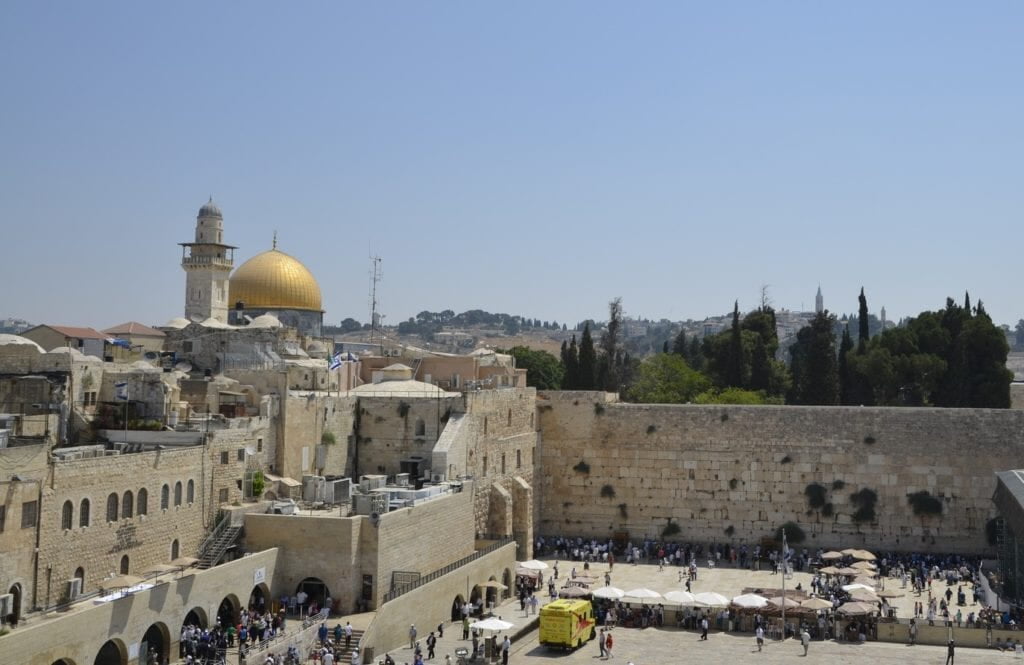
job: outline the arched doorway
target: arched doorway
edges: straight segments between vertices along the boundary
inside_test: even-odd
[[[250,610],[254,610],[261,613],[265,612],[270,601],[269,589],[263,582],[254,586],[249,598],[248,605]]]
[[[94,665],[127,665],[127,654],[123,643],[117,639],[113,639],[106,642],[101,648],[94,661]]]
[[[218,608],[217,615],[217,621],[220,626],[225,628],[229,625],[236,625],[239,620],[240,605],[236,596],[230,594],[223,599]]]
[[[148,654],[155,651],[157,663],[168,663],[170,642],[170,636],[166,625],[161,622],[158,622],[151,625],[144,634],[139,649],[140,662],[148,662]]]
[[[128,575],[129,571],[130,564],[130,560],[128,555],[123,555],[120,560],[119,569],[121,575]]]
[[[511,570],[507,568],[504,571],[502,579],[502,583],[505,587],[502,593],[502,598],[506,599],[510,598],[513,592],[513,582]]]
[[[456,622],[462,620],[462,608],[465,604],[465,598],[460,594],[455,597],[451,609],[451,621]]]
[[[303,591],[306,595],[304,606],[304,610],[308,611],[315,603],[316,607],[320,608],[324,607],[326,599],[330,596],[329,589],[323,581],[318,578],[311,577],[305,579],[300,582],[296,589],[296,595]]]
[[[21,612],[22,590],[20,584],[13,584],[7,592],[13,596],[11,613],[6,618],[8,623],[16,626],[20,620]]]
[[[497,605],[498,589],[492,586],[485,587],[485,608],[489,609]],[[491,583],[495,583],[497,582],[496,578],[492,575],[487,582]]]
[[[74,661],[68,658],[60,658],[51,665],[75,665]]]
[[[475,585],[471,590],[470,597],[470,603],[474,606],[474,610],[482,604],[483,589],[479,585]]]
[[[208,628],[208,625],[206,613],[204,609],[199,607],[194,607],[186,615],[183,622],[183,626],[195,626],[204,629]]]

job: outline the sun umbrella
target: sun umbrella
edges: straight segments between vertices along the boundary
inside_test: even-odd
[[[864,590],[873,591],[875,590],[871,587],[863,584],[856,583],[852,584],[849,584],[842,586],[842,590],[848,592],[852,592],[859,589]]]
[[[694,602],[694,595],[690,592],[678,590],[674,590],[666,593],[664,595],[665,600],[674,603],[682,605],[692,605]]]
[[[518,564],[518,567],[524,568],[530,570],[546,570],[549,566],[545,563],[541,561],[535,560],[529,560]]]
[[[732,604],[738,607],[745,608],[763,608],[768,604],[768,600],[762,596],[755,594],[743,594],[732,598]]]
[[[869,577],[864,576],[860,576],[853,579],[850,583],[853,584],[859,584],[870,587],[874,590],[875,584],[875,580]]]
[[[875,607],[866,603],[858,602],[849,602],[840,606],[837,610],[838,613],[851,616],[858,616],[871,614],[877,611]]]
[[[618,588],[610,586],[605,586],[592,591],[594,598],[611,599],[620,599],[625,595],[624,591]]]
[[[873,590],[857,589],[850,593],[850,596],[853,601],[860,602],[867,602],[876,603],[880,600]]]
[[[839,569],[838,574],[843,575],[855,576],[860,575],[862,571],[858,569],[846,567]]]
[[[852,556],[855,552],[859,551],[857,549],[853,548],[848,548],[841,551],[841,554],[845,556]]]
[[[489,581],[479,585],[480,587],[485,588],[490,588],[500,590],[504,590],[508,588],[507,586],[501,583],[494,580]]]
[[[655,591],[645,588],[637,588],[625,592],[625,597],[628,598],[639,599],[642,601],[649,599],[653,600],[662,598],[661,594]]]
[[[494,617],[475,622],[469,625],[471,628],[491,631],[498,631],[507,630],[514,627],[514,624],[513,624]]]
[[[852,555],[855,559],[872,561],[876,560],[876,556],[869,551],[865,550],[855,550]]]
[[[818,571],[827,575],[835,575],[840,574],[840,569],[833,566],[829,566],[822,568]]]
[[[730,603],[729,599],[722,595],[714,592],[701,592],[694,595],[694,605],[702,607],[726,607]]]
[[[787,608],[793,608],[801,606],[799,602],[791,598],[786,598],[779,596],[781,597],[775,597],[768,599],[768,603],[778,608],[786,607]]]
[[[558,590],[558,596],[561,598],[579,598],[591,595],[590,590],[582,586],[567,586]]]
[[[881,598],[896,598],[905,596],[904,592],[894,589],[892,590],[884,590],[876,592],[876,595]]]
[[[854,562],[850,567],[852,568],[864,570],[874,571],[876,568],[875,564],[871,562],[866,560]]]
[[[832,603],[826,599],[815,597],[806,600],[800,603],[801,607],[815,610],[828,609],[832,609]]]
[[[139,577],[128,575],[121,575],[106,580],[102,580],[99,584],[100,588],[105,591],[127,588],[141,584],[144,580]]]
[[[830,551],[824,553],[821,558],[824,560],[837,560],[843,558],[843,553],[835,551]]]

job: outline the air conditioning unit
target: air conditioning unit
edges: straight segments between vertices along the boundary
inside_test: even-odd
[[[77,599],[81,595],[82,589],[82,580],[79,578],[73,578],[66,581],[66,598],[67,602],[71,602]]]
[[[4,594],[0,596],[0,617],[6,617],[14,612],[14,598],[13,594]]]
[[[395,475],[395,485],[401,487],[409,487],[409,473],[400,473]]]
[[[368,493],[374,490],[385,486],[387,477],[384,475],[364,475],[360,477],[359,486],[364,493]]]
[[[431,482],[434,483],[440,483],[444,481],[444,475],[442,474],[435,473],[431,474]]]
[[[330,480],[326,481],[325,501],[328,503],[346,503],[351,501],[351,492],[352,488],[351,479],[347,478]]]
[[[326,479],[322,476],[304,475],[302,479],[303,486],[302,499],[308,502],[313,502],[324,501],[325,497]]]

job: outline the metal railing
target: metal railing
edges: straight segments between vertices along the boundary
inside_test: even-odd
[[[219,537],[231,524],[232,520],[230,514],[225,513],[222,518],[200,545],[198,551],[197,558],[202,560],[208,550],[216,541]]]
[[[262,656],[264,652],[277,646],[288,640],[301,639],[305,631],[317,628],[317,624],[327,620],[329,613],[328,609],[324,608],[315,615],[311,615],[302,621],[302,627],[298,632],[290,633],[280,631],[273,636],[249,646],[239,648],[239,663],[259,664],[258,656]],[[299,648],[300,655],[305,649]],[[250,659],[253,655],[258,657]]]
[[[509,544],[514,542],[514,538],[505,537],[477,551],[444,567],[422,576],[417,580],[395,588],[385,594],[384,603],[389,602],[425,584],[466,565]]]

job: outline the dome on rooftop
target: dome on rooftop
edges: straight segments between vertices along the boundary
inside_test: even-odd
[[[321,292],[318,284],[310,271],[297,259],[275,248],[254,256],[236,269],[229,281],[229,303],[243,302],[246,309],[292,310],[321,311]]]
[[[210,197],[207,203],[202,206],[199,211],[198,217],[211,217],[222,218],[222,213],[219,207],[213,202],[212,197]]]

